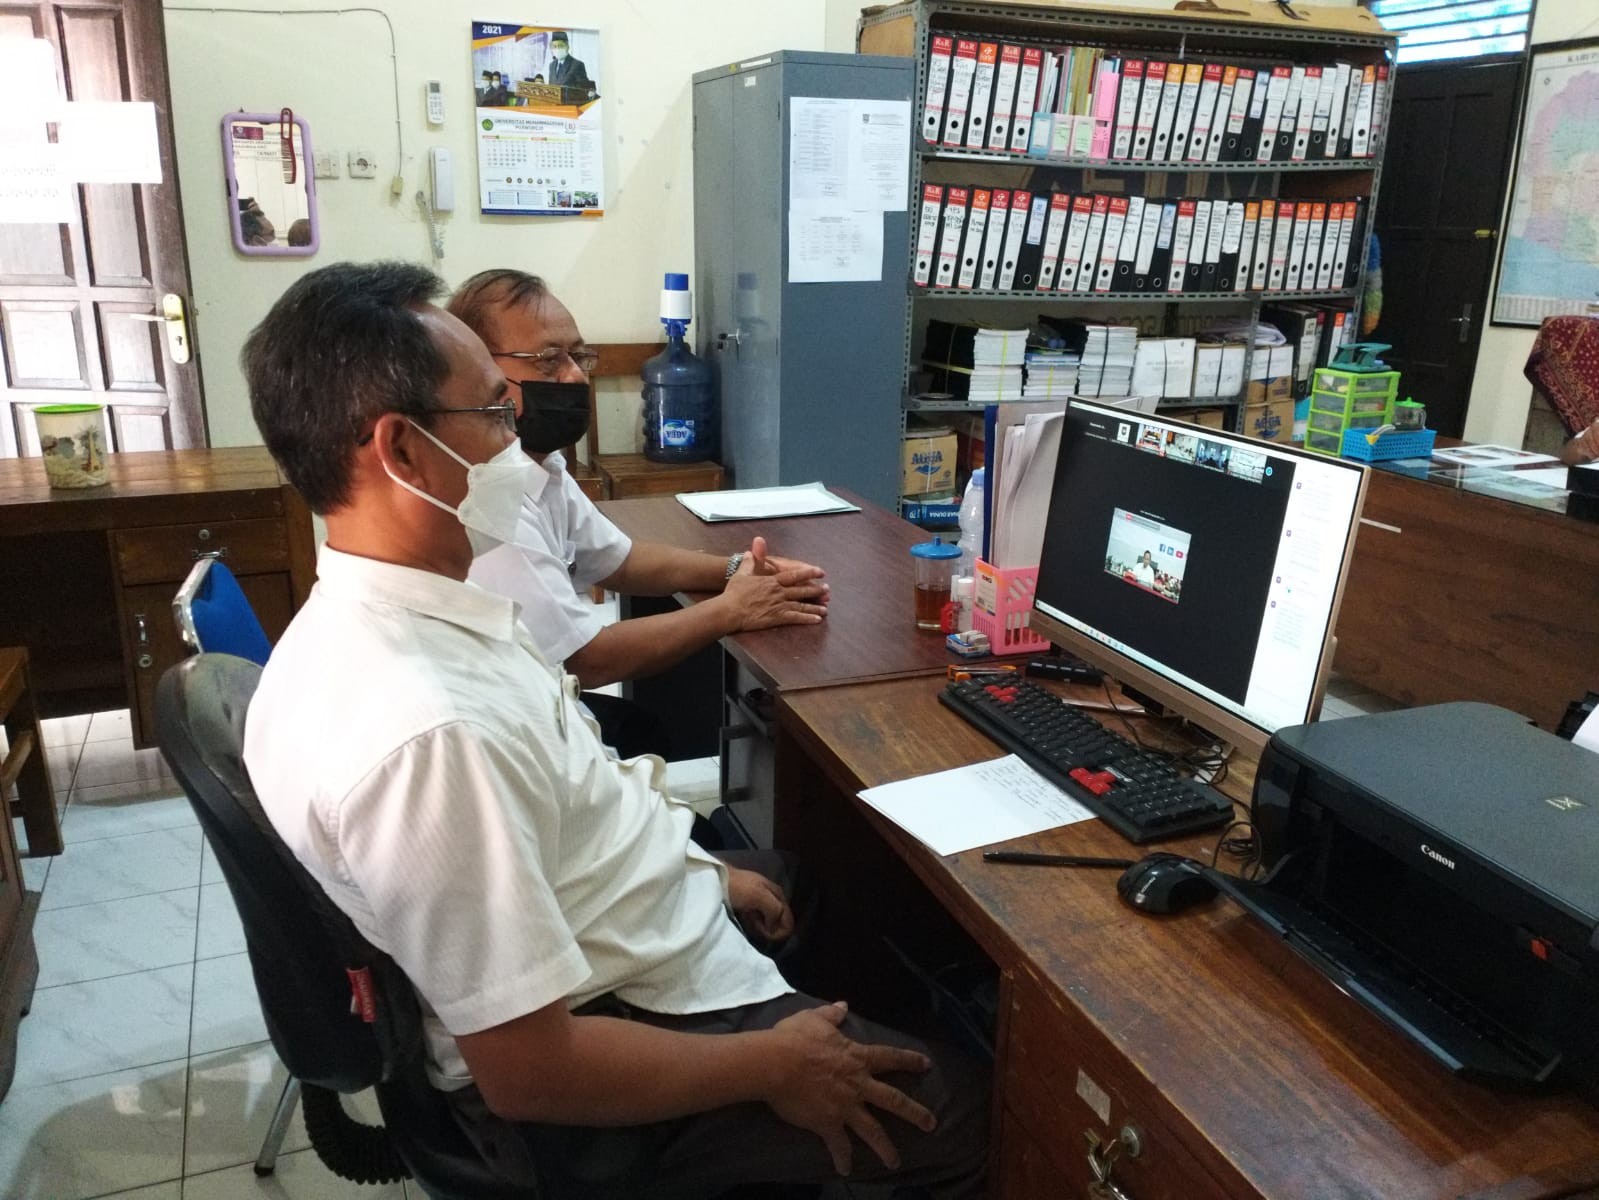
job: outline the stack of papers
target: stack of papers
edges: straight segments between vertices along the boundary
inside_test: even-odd
[[[927,326],[922,363],[931,371],[930,389],[973,403],[991,403],[1020,400],[1023,396],[1023,369],[1028,330],[991,329],[968,323],[963,325],[932,319]]]
[[[1129,325],[1108,325],[1100,322],[1060,321],[1046,317],[1046,322],[1060,330],[1068,349],[1080,354],[1077,394],[1086,397],[1118,397],[1131,394],[1134,359],[1138,342],[1137,327]]]
[[[813,515],[859,511],[858,507],[832,493],[820,481],[809,484],[772,488],[713,491],[677,494],[677,500],[703,521],[712,522]]]
[[[1023,397],[1030,400],[1064,398],[1074,394],[1077,386],[1080,357],[1064,350],[1044,349],[1030,349],[1026,355]]]

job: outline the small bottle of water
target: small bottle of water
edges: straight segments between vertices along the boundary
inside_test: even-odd
[[[955,573],[959,576],[975,576],[975,562],[982,555],[985,512],[984,496],[986,484],[985,468],[979,468],[973,472],[962,500],[958,520],[960,535],[958,543],[962,556]]]

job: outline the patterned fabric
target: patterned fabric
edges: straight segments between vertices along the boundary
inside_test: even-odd
[[[1578,316],[1557,316],[1544,320],[1524,369],[1525,376],[1547,398],[1570,435],[1578,434],[1599,418],[1599,318]]]

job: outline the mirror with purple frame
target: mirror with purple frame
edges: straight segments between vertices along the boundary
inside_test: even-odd
[[[279,113],[230,113],[223,118],[221,129],[228,188],[227,205],[234,246],[241,254],[257,256],[310,256],[318,250],[319,238],[312,146],[308,124],[286,108]]]

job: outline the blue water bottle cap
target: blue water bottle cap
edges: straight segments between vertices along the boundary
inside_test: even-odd
[[[677,273],[667,272],[665,276],[664,289],[671,291],[688,291],[688,275],[684,273]]]

